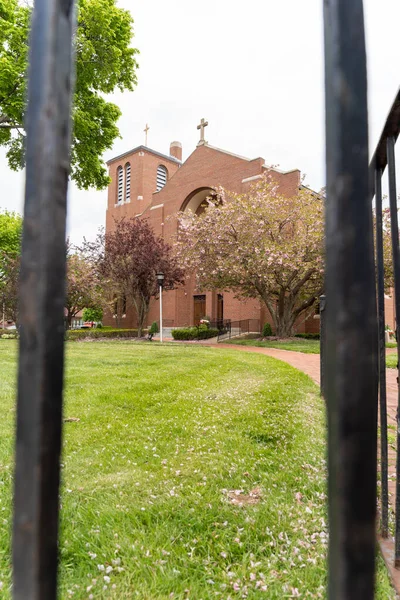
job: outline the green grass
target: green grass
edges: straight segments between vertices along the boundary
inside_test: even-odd
[[[387,368],[397,368],[397,363],[398,361],[397,354],[389,354],[391,355],[386,355],[386,364]]]
[[[298,338],[293,338],[282,341],[277,340],[273,341],[244,339],[234,339],[228,340],[223,343],[229,343],[235,345],[251,346],[267,348],[275,348],[306,353],[319,354],[320,350],[320,344],[319,340],[309,340]]]
[[[80,418],[78,422],[65,422],[62,479],[60,598],[82,599],[203,600],[214,598],[279,599],[293,597],[325,598],[326,570],[325,428],[323,406],[316,387],[308,377],[279,361],[260,355],[204,347],[116,342],[67,344],[65,417]],[[0,531],[0,599],[10,599],[10,537],[16,355],[15,341],[0,341],[1,370],[0,407],[0,505],[4,524]],[[394,598],[382,562],[378,563],[378,600]]]

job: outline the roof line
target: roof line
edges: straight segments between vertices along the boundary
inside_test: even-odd
[[[181,165],[182,161],[179,160],[172,156],[169,156],[154,150],[143,145],[140,145],[135,148],[115,157],[110,159],[105,163],[108,165],[129,155],[135,153],[139,151],[145,151],[160,157],[171,162]]]

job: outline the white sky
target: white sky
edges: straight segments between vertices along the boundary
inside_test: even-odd
[[[203,116],[210,122],[205,137],[210,144],[252,158],[262,156],[268,164],[278,165],[284,170],[299,168],[306,176],[306,183],[317,190],[325,185],[324,148],[324,117],[322,0],[249,0],[244,4],[238,0],[144,0],[134,4],[131,0],[120,0],[119,5],[132,11],[135,22],[134,46],[140,49],[137,89],[132,93],[115,94],[113,101],[119,105],[123,114],[119,123],[122,139],[116,140],[113,149],[104,156],[106,160],[144,142],[144,127],[147,122],[150,127],[148,146],[168,154],[170,141],[177,140],[183,143],[184,159],[194,150],[199,137],[196,127]],[[398,0],[365,0],[369,82],[370,135],[371,151],[375,145],[388,111],[399,86],[400,40],[397,29],[400,21],[400,4]],[[85,236],[91,238],[105,221],[107,191],[79,191],[71,184],[68,227],[73,242],[78,242]],[[22,212],[24,175],[9,171],[4,152],[0,150],[1,207]]]

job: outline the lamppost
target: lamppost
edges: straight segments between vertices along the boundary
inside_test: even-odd
[[[162,313],[162,293],[164,282],[164,278],[165,278],[164,274],[161,272],[156,274],[159,287],[160,303],[160,342],[163,342],[163,334]]]

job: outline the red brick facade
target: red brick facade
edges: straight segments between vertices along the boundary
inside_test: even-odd
[[[109,171],[112,182],[109,187],[106,223],[106,230],[112,230],[114,222],[124,216],[133,217],[140,215],[148,219],[157,234],[163,235],[166,241],[171,242],[177,230],[176,212],[188,208],[196,210],[213,187],[221,186],[237,193],[245,192],[254,181],[265,173],[266,168],[264,159],[260,158],[250,160],[213,147],[204,142],[199,144],[185,162],[181,164],[182,150],[179,142],[172,142],[169,157],[141,145],[125,154],[109,161]],[[257,319],[262,324],[271,320],[264,306],[257,300],[237,301],[231,292],[206,292],[205,314],[212,319],[218,319],[218,293],[223,294],[223,318],[232,320]],[[201,293],[196,291],[193,277],[183,287],[163,294],[163,326],[182,326],[194,324],[195,316],[194,296]],[[273,175],[280,187],[281,192],[288,195],[294,195],[300,184],[300,170],[295,170],[283,173],[273,169]],[[125,198],[125,186],[122,202],[118,203],[118,182],[117,171],[120,166],[124,169],[130,163],[130,196]],[[306,321],[298,324],[298,331],[319,331],[319,320],[312,315]],[[161,166],[167,169],[167,183],[160,191],[156,191],[157,179],[157,169]],[[159,318],[159,301],[153,301],[148,317],[148,325]],[[128,306],[124,327],[130,327],[136,325],[133,312]]]

